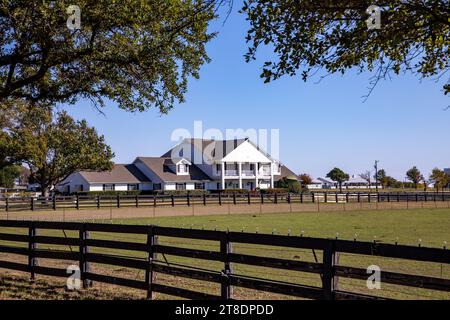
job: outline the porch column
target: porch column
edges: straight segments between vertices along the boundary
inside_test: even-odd
[[[242,164],[240,161],[238,164],[238,168],[239,184],[239,189],[242,189]]]
[[[273,167],[273,163],[270,163],[270,171],[271,179],[270,184],[271,182],[271,187],[273,190],[274,186],[274,178]]]
[[[222,189],[226,189],[225,182],[225,164],[223,161],[221,164],[221,173],[222,185]]]
[[[259,186],[258,182],[258,178],[259,172],[258,164],[257,162],[254,164],[255,168],[255,188],[256,190]]]

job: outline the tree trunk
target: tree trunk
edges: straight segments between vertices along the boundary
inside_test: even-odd
[[[41,196],[43,197],[47,197],[45,198],[49,197],[50,193],[50,189],[49,186],[42,186],[41,184]]]

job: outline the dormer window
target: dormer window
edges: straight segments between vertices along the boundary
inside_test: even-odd
[[[180,174],[187,174],[189,171],[189,165],[185,164],[181,164],[177,165],[177,173]]]

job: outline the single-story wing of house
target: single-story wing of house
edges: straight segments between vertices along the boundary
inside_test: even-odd
[[[111,171],[80,171],[72,174],[62,182],[58,184],[57,189],[59,192],[66,193],[97,191],[122,191],[145,190],[151,190],[152,184],[150,180],[133,164],[115,164]]]

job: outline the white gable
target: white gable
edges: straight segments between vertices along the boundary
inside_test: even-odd
[[[260,151],[253,145],[247,141],[240,145],[234,150],[227,155],[227,156],[222,159],[223,162],[247,162],[251,163],[260,162],[265,162],[270,163],[273,161],[270,159]]]

